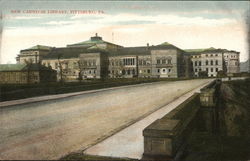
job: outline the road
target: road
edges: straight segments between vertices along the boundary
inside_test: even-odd
[[[143,155],[144,149],[144,144],[143,131],[145,128],[156,120],[161,118],[182,103],[187,99],[192,96],[195,92],[199,93],[201,88],[205,86],[206,85],[203,85],[181,96],[170,103],[164,106],[158,110],[154,112],[137,122],[127,127],[106,139],[93,146],[92,146],[82,152],[85,154],[101,156],[106,156],[120,158],[126,158],[141,159]]]
[[[6,108],[0,108],[0,159],[57,159],[71,152],[84,149],[99,142],[105,138],[111,135],[162,107],[184,94],[212,80],[203,79],[201,80],[193,80],[170,82],[162,82],[133,86],[129,86],[122,88],[116,88],[91,93],[86,93],[79,95],[59,99],[9,106]]]

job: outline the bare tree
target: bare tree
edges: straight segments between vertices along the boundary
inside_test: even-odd
[[[59,72],[60,76],[60,82],[62,83],[64,81],[63,78],[63,65],[62,67],[63,62],[60,60],[62,56],[61,54],[59,55],[58,56],[58,62],[59,70],[60,74]]]
[[[33,61],[29,61],[25,59],[25,61],[24,59],[27,69],[27,83],[30,84],[31,78],[33,75],[31,75],[31,67],[33,63]]]
[[[76,62],[78,63],[78,67],[79,71],[78,78],[81,83],[82,80],[82,74],[84,70],[83,66],[84,66],[83,62],[79,60]]]

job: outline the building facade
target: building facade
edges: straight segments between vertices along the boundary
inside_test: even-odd
[[[173,45],[166,42],[158,45],[152,46],[147,45],[139,47],[125,47],[104,41],[101,37],[96,34],[95,36],[90,38],[89,40],[74,44],[68,45],[62,48],[58,48],[38,45],[34,47],[27,49],[21,51],[17,58],[18,64],[23,64],[29,60],[33,62],[40,62],[44,65],[57,71],[57,76],[58,80],[62,79],[67,81],[80,79],[121,78],[128,78],[139,77],[146,78],[150,77],[155,78],[165,78],[198,77],[205,73],[209,77],[216,77],[218,72],[221,71],[227,73],[235,73],[239,72],[239,52],[222,49],[208,48],[210,49],[195,49],[183,50]]]
[[[191,50],[187,50],[185,51],[191,55],[191,60],[193,68],[193,72],[195,77],[199,77],[202,72],[206,73],[208,77],[215,77],[220,73],[218,72],[226,74],[224,75],[238,73],[240,72],[239,59],[239,52],[226,50],[227,49],[221,49],[210,48],[206,49],[201,49],[195,50],[189,51]]]
[[[1,64],[0,67],[0,84],[29,84],[47,82],[56,82],[56,71],[55,71],[50,68],[43,66],[39,64],[28,64],[30,65],[22,64]]]

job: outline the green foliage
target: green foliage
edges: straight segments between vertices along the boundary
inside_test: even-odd
[[[199,71],[198,73],[199,77],[205,78],[208,77],[208,72],[206,71]]]
[[[161,78],[163,79],[155,78],[118,78],[120,79],[115,78],[113,79],[96,79],[82,80],[78,82],[53,82],[49,83],[29,84],[10,84],[6,85],[4,84],[0,85],[0,101],[5,101],[19,99],[44,95],[57,94],[82,91],[99,89],[113,87],[136,84],[153,82],[160,81],[169,81],[186,80],[183,78],[184,79],[170,78]]]

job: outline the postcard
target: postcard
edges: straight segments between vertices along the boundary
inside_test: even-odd
[[[0,128],[0,160],[50,160],[54,159],[85,160],[182,160],[186,161],[197,160],[250,160],[249,132],[250,112],[249,107],[250,83],[249,79],[250,67],[249,59],[250,47],[250,1],[101,1],[55,0],[51,1],[21,0],[0,0]]]

